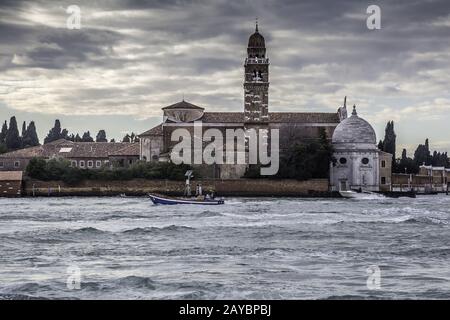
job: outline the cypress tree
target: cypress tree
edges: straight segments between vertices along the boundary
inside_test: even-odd
[[[9,128],[6,135],[5,140],[6,147],[10,150],[15,150],[20,148],[21,146],[21,141],[17,125],[17,121],[14,115],[10,120]]]
[[[392,167],[395,172],[396,170],[395,171],[396,160],[395,162],[396,156],[396,135],[394,129],[394,123],[393,121],[389,121],[386,126],[385,131],[385,136],[383,142],[383,147],[381,150],[388,153],[392,154],[393,159],[392,160]]]
[[[24,143],[23,141],[26,136],[26,121],[23,121],[21,135],[21,145],[22,143],[21,147],[23,148],[24,147]]]
[[[59,120],[57,119],[56,118],[54,126],[49,132],[44,140],[44,144],[51,143],[49,142],[55,141],[61,138],[61,125]]]
[[[8,130],[7,122],[5,119],[5,122],[3,124],[2,129],[0,133],[0,144],[4,144],[5,142],[6,135]]]
[[[106,134],[105,130],[99,130],[99,131],[96,137],[96,142],[108,142],[107,137],[106,139]]]
[[[36,130],[35,124],[34,121],[31,121],[26,129],[24,134],[22,137],[22,141],[23,147],[37,146],[40,145],[38,136]]]

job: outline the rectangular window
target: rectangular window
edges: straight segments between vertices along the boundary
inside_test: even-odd
[[[386,177],[381,177],[381,184],[385,185],[386,183]]]
[[[14,163],[14,167],[17,168],[21,167],[20,166],[20,161],[15,161]]]
[[[100,160],[97,160],[96,163],[96,167],[98,168],[102,167],[100,166],[102,165]]]
[[[382,160],[381,164],[382,168],[385,168],[386,166],[386,161],[384,160]]]
[[[87,163],[88,168],[93,168],[93,161],[91,160],[90,159]]]
[[[84,168],[85,166],[85,161],[84,160],[80,160],[79,162],[79,166],[80,168]]]
[[[4,163],[2,160],[0,163],[0,168],[3,168],[4,167]]]

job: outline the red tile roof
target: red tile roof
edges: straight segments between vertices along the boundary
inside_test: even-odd
[[[140,136],[159,136],[163,135],[162,124],[159,124],[151,129],[139,135]]]
[[[140,154],[140,147],[139,143],[129,143],[128,145],[116,151],[111,152],[110,151],[109,156],[139,156]]]
[[[54,157],[75,158],[108,158],[109,154],[132,155],[139,156],[139,143],[128,143],[118,142],[114,143],[108,142],[74,142],[61,139],[50,143],[39,146],[22,149],[6,153],[0,155],[0,158],[30,158],[37,157],[50,158]]]
[[[204,110],[204,108],[200,107],[190,103],[183,100],[183,101],[176,103],[166,107],[162,108],[162,110],[169,109],[197,109]]]
[[[339,124],[339,118],[337,113],[315,113],[283,112],[271,112],[269,115],[269,123],[334,123]],[[244,123],[244,112],[205,112],[200,120],[201,121],[207,123]],[[162,129],[157,126],[141,135],[150,135],[149,132],[153,130],[159,134],[162,134]]]

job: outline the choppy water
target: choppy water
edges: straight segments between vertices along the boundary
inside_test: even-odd
[[[414,199],[343,200],[329,199],[269,199],[239,198],[229,199],[224,206],[153,206],[146,198],[68,198],[0,199],[0,299],[49,298],[102,299],[288,299],[347,298],[450,298],[450,196],[431,196]],[[370,290],[366,284],[368,276],[366,269],[372,265],[378,266],[381,271],[380,290]],[[81,289],[70,290],[67,286],[68,268],[70,272],[79,268],[81,275]]]

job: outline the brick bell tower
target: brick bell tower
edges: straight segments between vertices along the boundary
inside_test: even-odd
[[[248,42],[247,55],[244,65],[245,72],[244,87],[244,109],[245,123],[263,124],[269,122],[268,103],[269,73],[269,60],[266,56],[265,38],[258,32],[258,21],[256,21],[256,26],[255,31],[250,37]]]

